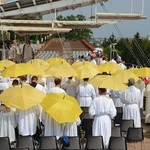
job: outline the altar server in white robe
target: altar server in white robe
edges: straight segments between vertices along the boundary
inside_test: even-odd
[[[62,88],[64,89],[67,94],[75,98],[77,97],[76,91],[77,85],[78,83],[72,79],[74,78],[72,77],[68,77],[68,81],[67,81],[62,84]]]
[[[46,93],[46,89],[45,89],[43,85],[42,87],[42,85],[38,83],[38,77],[37,76],[33,76],[31,79],[31,81],[30,85],[39,90],[45,93]],[[40,113],[39,116],[40,123],[41,122],[41,118],[42,112],[43,109],[41,105],[38,105]]]
[[[14,113],[14,111],[4,105],[3,104],[4,110],[3,109],[0,113],[0,137],[9,137],[10,141],[10,143],[16,141],[15,129],[16,125],[16,121]]]
[[[150,123],[150,83],[148,84],[147,85],[145,91],[146,100],[146,104],[145,115],[145,123]]]
[[[42,86],[42,85],[38,83],[38,77],[37,76],[33,76],[31,79],[31,84],[30,85],[43,92],[46,93],[46,88],[45,90],[44,86]]]
[[[64,126],[64,128],[63,135],[72,136],[78,136],[78,132],[77,125],[78,127],[81,123],[81,121],[79,117],[76,122],[70,123],[66,123]]]
[[[95,90],[93,86],[94,85],[89,84],[88,82],[89,78],[84,78],[83,81],[83,83],[79,84],[76,90],[78,101],[80,106],[85,107],[89,107],[91,105],[92,101],[96,96]]]
[[[57,139],[63,135],[64,126],[63,125],[58,123],[48,114],[43,110],[42,115],[42,122],[44,125],[44,136],[56,136],[57,138]],[[55,87],[49,89],[49,93],[65,93],[65,92],[61,87],[60,89],[61,83],[61,79],[57,78],[54,80],[55,86]]]
[[[107,148],[108,146],[109,141],[111,134],[111,119],[115,117],[116,115],[116,109],[115,107],[112,99],[106,95],[106,89],[104,88],[99,88],[99,92],[100,96],[96,97],[92,102],[92,103],[89,108],[89,113],[94,119],[92,129],[92,135],[95,136],[101,136],[103,137],[104,147]]]
[[[110,93],[111,97],[113,100],[115,107],[123,107],[123,104],[120,99],[121,95],[122,92],[120,91],[115,91],[113,90],[110,92],[111,94]]]
[[[35,106],[26,110],[24,110],[16,109],[16,112],[15,113],[18,126],[19,135],[25,136],[34,135],[36,132],[37,125],[39,117],[39,110],[38,106]]]
[[[133,119],[134,121],[134,126],[137,127],[141,127],[141,123],[140,110],[141,94],[140,90],[134,86],[135,82],[136,81],[132,78],[131,77],[128,81],[128,89],[122,93],[121,98],[122,103],[124,104],[123,111],[123,119],[127,119],[128,120]]]

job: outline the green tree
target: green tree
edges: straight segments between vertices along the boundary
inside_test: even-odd
[[[60,34],[59,36],[65,37],[66,39],[71,40],[77,40],[86,39],[86,40],[90,38],[92,36],[93,32],[89,29],[84,28],[82,29],[73,29],[69,32],[64,34]],[[86,20],[85,16],[79,14],[75,16],[73,15],[65,17],[64,17],[61,15],[57,17],[57,20],[64,21],[84,21]],[[58,35],[57,35],[52,36],[54,37],[58,37]]]

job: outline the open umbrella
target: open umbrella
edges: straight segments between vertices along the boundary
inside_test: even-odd
[[[18,86],[9,88],[5,90],[1,93],[0,98],[5,105],[11,107],[17,108],[20,109],[25,110],[37,105],[38,103],[42,101],[45,96],[45,93],[29,85],[21,85],[23,86]]]
[[[139,77],[146,77],[150,76],[150,68],[148,67],[142,67],[144,68],[140,68],[134,71],[135,74]]]
[[[2,71],[6,68],[15,64],[13,61],[7,60],[1,60],[0,63],[0,71]]]
[[[119,70],[123,70],[122,69],[117,63],[111,62],[107,62],[103,64],[101,64],[98,66],[98,70],[101,72],[99,73],[106,72],[109,74],[112,74]]]
[[[46,70],[45,73],[47,76],[56,77],[66,77],[77,76],[78,75],[75,69],[70,66],[72,65],[68,64],[58,64],[60,65],[55,65],[52,67]]]
[[[123,91],[127,89],[126,85],[124,84],[116,78],[112,76],[108,75],[98,75],[89,80],[89,83],[94,85],[100,88],[106,88],[111,89],[117,91]]]
[[[98,69],[94,67],[91,65],[86,64],[84,65],[83,65],[77,68],[76,70],[78,74],[78,78],[80,79],[87,78],[92,78],[93,77],[99,73]]]
[[[64,93],[57,94],[55,93],[49,93],[51,94],[47,94],[43,101],[40,103],[44,110],[54,119],[59,123],[74,122],[76,121],[79,116],[82,112],[82,111],[76,99]]]
[[[21,63],[17,64],[15,64],[7,68],[2,72],[2,76],[5,77],[16,77],[29,74],[30,75],[37,75],[38,76],[40,74],[34,67],[29,64]]]
[[[31,65],[39,67],[43,69],[44,70],[45,70],[49,68],[49,64],[46,60],[40,59],[32,59],[28,61],[27,64],[31,64]]]
[[[130,78],[134,78],[135,81],[138,81],[139,79],[137,75],[127,70],[118,70],[117,72],[112,75],[117,78],[119,80],[124,83],[128,83],[128,79]]]
[[[74,69],[78,69],[77,68],[82,66],[85,65],[89,65],[93,67],[97,68],[97,65],[91,62],[85,61],[82,62],[80,61],[76,62],[75,62],[71,65]]]
[[[51,58],[47,60],[48,63],[50,67],[53,67],[55,65],[68,64],[69,64],[67,61],[61,58]]]

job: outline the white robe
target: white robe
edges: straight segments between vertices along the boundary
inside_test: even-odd
[[[80,106],[87,107],[89,107],[91,105],[92,101],[96,96],[95,90],[93,86],[90,84],[83,84],[85,83],[81,84],[77,87],[76,93],[78,94],[77,98],[78,96],[78,101]]]
[[[78,136],[78,131],[77,127],[81,122],[80,118],[78,118],[76,122],[70,123],[66,123],[65,127],[64,125],[64,130],[63,135],[72,136]]]
[[[129,90],[124,91],[121,96],[121,100],[123,104],[125,104],[123,108],[123,119],[129,119],[127,120],[133,119],[134,121],[134,126],[137,127],[141,127],[141,123],[140,110],[141,94],[140,90],[134,86],[131,86],[127,89]]]
[[[145,88],[145,83],[141,80],[140,80],[135,84],[135,88],[136,86],[139,90],[140,88],[141,93],[141,97],[140,108],[144,109],[143,108],[143,100]]]
[[[9,137],[10,141],[11,142],[16,141],[15,131],[16,123],[14,112],[15,111],[11,111],[9,112],[0,112],[0,137]]]
[[[51,87],[48,91],[48,93],[66,93],[62,88],[58,87],[53,87],[52,89]]]
[[[120,99],[121,95],[122,92],[118,91],[111,91],[111,97],[113,100],[115,107],[123,107],[123,104]]]
[[[62,136],[63,135],[64,127],[63,125],[58,123],[48,114],[43,110],[42,115],[42,119],[41,117],[42,121],[43,125],[44,123],[44,136],[56,136],[58,138]],[[52,87],[54,88],[50,88],[48,92],[49,93],[65,93],[65,91],[59,87]]]
[[[30,108],[26,110],[16,110],[16,118],[18,125],[19,134],[23,136],[34,135],[36,133],[36,129],[39,117],[39,111],[38,106],[37,106]]]
[[[146,102],[145,117],[146,115],[145,122],[146,123],[150,123],[150,84],[148,84],[145,90]]]
[[[93,125],[92,130],[93,137],[94,136],[103,136],[103,140],[105,148],[107,148],[108,147],[109,139],[111,135],[111,119],[115,117],[116,115],[116,109],[115,107],[112,99],[105,95],[101,95],[101,96],[94,98],[94,99],[90,107],[89,108],[89,114],[94,117]]]
[[[35,88],[45,93],[46,93],[46,91],[44,87],[42,85],[38,84],[37,84]],[[38,105],[39,109],[40,114],[39,112],[39,119],[41,123],[41,119],[42,111],[43,109],[41,105]]]
[[[43,110],[42,115],[42,122],[44,125],[44,136],[56,136],[58,140],[63,134],[64,126],[63,125],[58,123],[48,114]]]
[[[77,97],[76,94],[77,96],[76,91],[77,83],[71,80],[69,80],[65,82],[62,86],[62,87],[68,95],[69,95],[75,98]]]

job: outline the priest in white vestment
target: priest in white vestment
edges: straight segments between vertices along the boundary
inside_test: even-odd
[[[35,106],[26,110],[23,110],[17,109],[15,113],[18,127],[19,135],[25,136],[34,135],[36,133],[37,125],[39,117],[39,110],[38,106]]]
[[[44,125],[44,136],[56,136],[58,138],[62,136],[63,135],[64,127],[63,125],[58,123],[48,114],[43,110],[42,115],[42,122]],[[55,85],[55,87],[49,89],[48,93],[66,93],[61,87],[60,89],[61,83],[61,79],[56,78],[54,81]]]
[[[38,77],[37,76],[33,76],[31,79],[31,81],[30,85],[39,90],[45,93],[46,93],[46,89],[40,84],[38,84]],[[38,105],[40,113],[39,116],[40,123],[41,122],[41,118],[42,112],[43,109],[41,105]]]
[[[111,134],[111,119],[113,119],[116,115],[116,109],[115,107],[112,99],[106,95],[106,89],[104,88],[99,88],[99,92],[100,96],[96,97],[92,102],[92,103],[89,108],[89,113],[94,119],[92,129],[92,135],[95,136],[101,136],[103,137],[104,147],[107,149],[109,141]]]
[[[68,77],[68,81],[67,81],[62,84],[62,88],[64,89],[67,94],[75,98],[77,97],[76,89],[77,87],[77,82],[73,81],[73,77]]]
[[[93,86],[94,85],[89,84],[88,82],[89,78],[84,78],[83,81],[85,81],[81,84],[79,84],[76,90],[77,95],[78,99],[79,105],[83,107],[89,107],[91,105],[92,101],[96,96],[95,90]]]
[[[145,123],[150,123],[150,83],[148,84],[147,85],[145,90],[146,102],[145,115]]]
[[[64,130],[63,135],[70,136],[78,136],[78,132],[77,125],[78,127],[81,123],[81,121],[79,117],[76,122],[70,123],[66,123],[64,127]]]
[[[6,107],[4,111],[3,109],[0,113],[0,137],[9,137],[10,141],[10,143],[16,141],[15,129],[16,125],[16,121],[14,113],[14,111]]]
[[[123,119],[131,120],[132,118],[134,121],[134,126],[137,127],[141,127],[141,123],[140,110],[141,94],[140,90],[134,86],[135,82],[136,81],[132,78],[131,77],[128,81],[128,89],[122,93],[121,98],[122,103],[124,104],[123,111]]]
[[[123,107],[123,103],[121,101],[120,96],[121,98],[121,93],[123,92],[119,91],[116,91],[112,90],[110,96],[111,94],[111,97],[113,100],[115,107]]]

